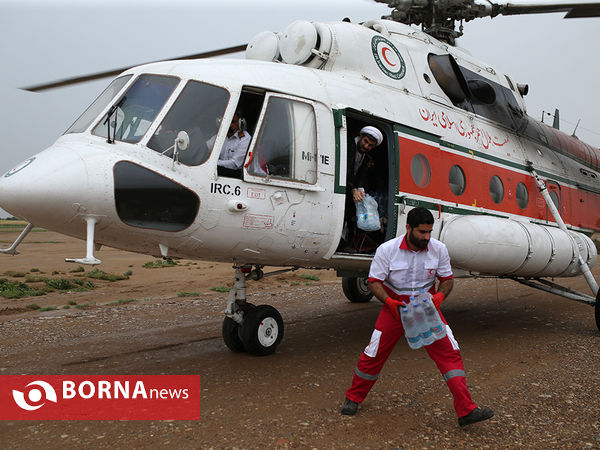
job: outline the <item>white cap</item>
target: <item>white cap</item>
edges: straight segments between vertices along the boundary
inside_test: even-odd
[[[375,140],[376,140],[376,144],[377,146],[381,144],[383,140],[383,136],[380,130],[372,126],[364,126],[360,131],[361,135],[365,134],[371,137]]]

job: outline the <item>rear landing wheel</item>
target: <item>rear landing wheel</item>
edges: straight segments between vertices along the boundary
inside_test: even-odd
[[[260,305],[246,313],[240,331],[240,337],[246,351],[252,355],[261,356],[269,355],[275,352],[283,337],[284,331],[284,327],[283,320],[280,314],[274,307],[267,305]]]
[[[342,277],[342,285],[343,291],[348,300],[353,303],[362,303],[370,301],[373,295],[368,286],[368,278]]]

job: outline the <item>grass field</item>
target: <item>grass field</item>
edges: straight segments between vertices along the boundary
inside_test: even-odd
[[[0,232],[7,231],[19,231],[25,228],[27,224],[27,222],[21,220],[5,219],[0,219]],[[41,228],[34,227],[33,231],[47,231]]]

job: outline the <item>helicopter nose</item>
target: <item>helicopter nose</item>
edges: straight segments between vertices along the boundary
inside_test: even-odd
[[[38,226],[50,229],[62,226],[80,212],[86,203],[86,199],[90,194],[88,169],[84,160],[78,152],[68,147],[55,145],[28,159],[5,174],[0,179],[0,207],[14,216],[28,221]]]

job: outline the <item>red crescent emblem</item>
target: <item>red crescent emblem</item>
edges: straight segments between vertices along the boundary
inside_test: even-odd
[[[391,63],[386,56],[386,51],[391,51],[390,48],[386,47],[383,47],[381,51],[382,51],[382,56],[385,60],[390,66],[394,67],[396,64]]]

